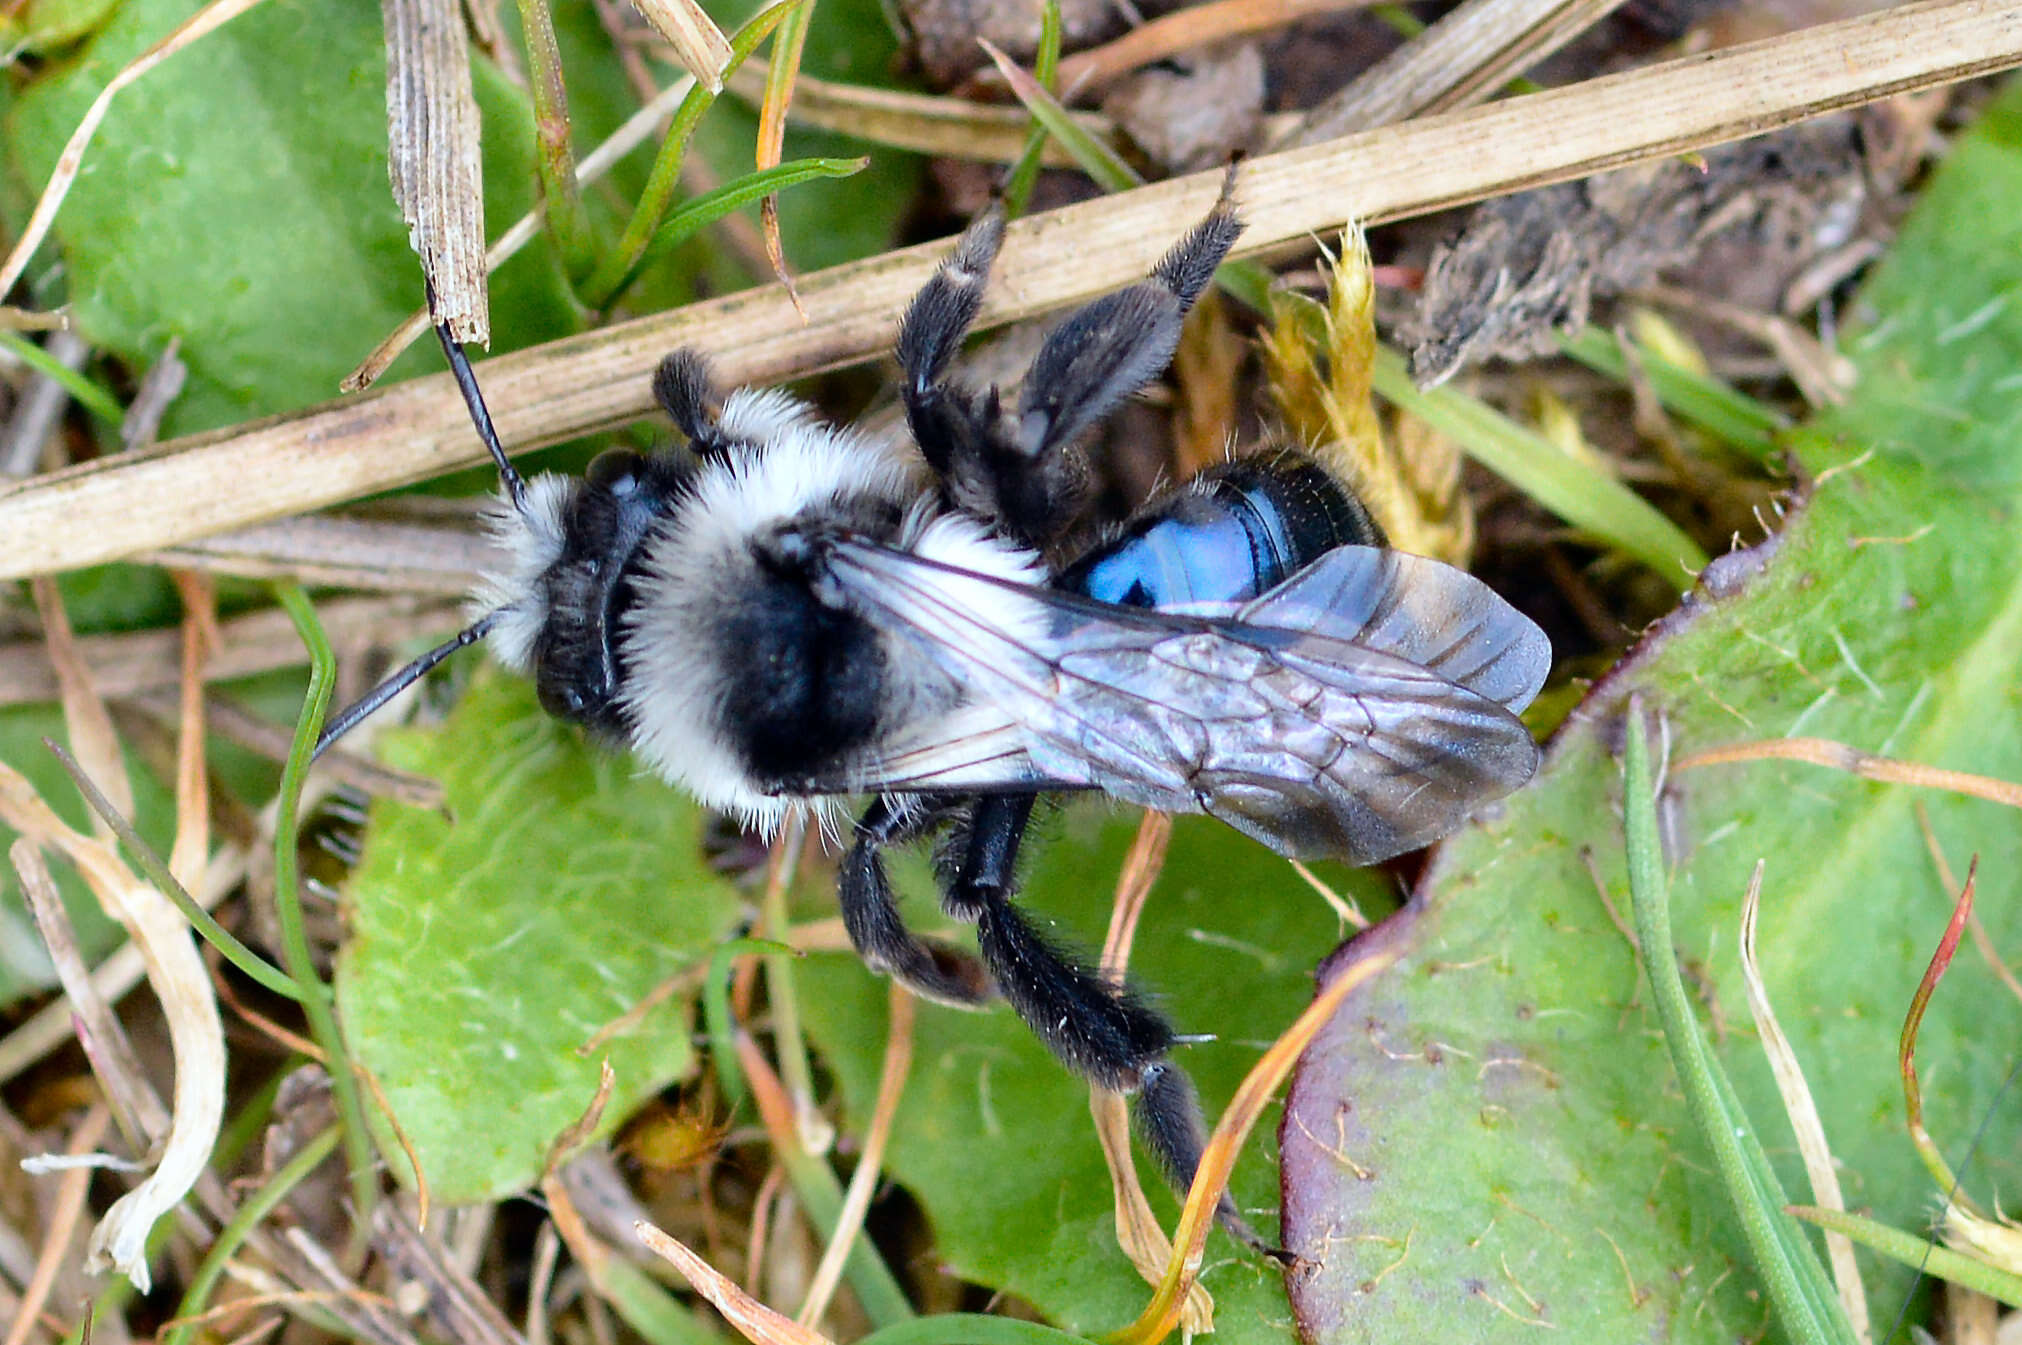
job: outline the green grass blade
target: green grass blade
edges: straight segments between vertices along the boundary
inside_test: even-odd
[[[339,1127],[330,1127],[309,1140],[279,1171],[239,1207],[211,1245],[183,1297],[175,1316],[183,1322],[165,1334],[164,1345],[185,1345],[197,1325],[193,1319],[204,1311],[227,1263],[249,1235],[311,1171],[337,1147]]]
[[[610,307],[641,263],[673,201],[687,147],[698,121],[718,97],[698,82],[694,85],[674,115],[638,203],[616,243],[588,280],[576,288],[587,307],[599,310]],[[721,74],[725,82],[792,12],[800,0],[781,0],[750,19],[730,39],[732,55]]]
[[[1642,349],[1638,360],[1660,402],[1668,409],[1726,443],[1755,457],[1766,457],[1780,446],[1780,437],[1791,428],[1788,419],[1766,405],[1714,379],[1669,362],[1653,352]],[[1575,335],[1561,338],[1566,355],[1609,377],[1627,381],[1630,371],[1628,361],[1609,332],[1590,325]]]
[[[1006,217],[1016,219],[1024,214],[1041,166],[1044,150],[1050,135],[1045,123],[1035,116],[1018,160],[1007,179],[1003,194]],[[1058,0],[1044,0],[1041,10],[1041,36],[1035,57],[1034,74],[1037,85],[1050,92],[1056,90],[1062,26]]]
[[[1688,1106],[1738,1214],[1757,1269],[1784,1332],[1799,1345],[1852,1345],[1853,1337],[1814,1254],[1783,1211],[1786,1201],[1723,1072],[1711,1053],[1678,970],[1671,929],[1668,884],[1659,836],[1647,724],[1639,702],[1632,701],[1624,752],[1624,831],[1634,918],[1646,973]]]
[[[750,1094],[736,1052],[734,1023],[729,1002],[729,975],[732,963],[737,957],[757,953],[794,953],[791,947],[773,940],[758,938],[739,938],[720,945],[710,957],[702,994],[702,1001],[711,1054],[728,1109],[733,1115],[742,1109]]]
[[[1061,103],[1046,88],[989,41],[979,40],[1012,90],[1036,120],[1105,191],[1122,191],[1141,184],[1143,180],[1115,151],[1081,126]]]
[[[546,224],[564,268],[573,283],[582,279],[595,267],[594,239],[577,177],[577,167],[570,139],[570,113],[559,44],[548,0],[519,0],[518,9],[529,65],[529,90],[534,118],[535,162]]]
[[[618,1256],[609,1256],[603,1264],[602,1294],[619,1317],[651,1345],[726,1345],[728,1338],[683,1304],[635,1264]]]
[[[1400,354],[1380,346],[1372,373],[1372,384],[1383,397],[1455,440],[1470,456],[1523,490],[1545,508],[1650,566],[1683,591],[1708,561],[1704,551],[1665,516],[1622,483],[1568,456],[1549,440],[1478,401],[1447,387],[1422,392],[1412,383]]]
[[[124,419],[124,410],[113,396],[81,372],[70,368],[49,354],[45,348],[11,330],[0,330],[0,346],[15,355],[32,368],[56,381],[86,410],[112,426],[118,427]]]
[[[1989,1296],[2013,1308],[2022,1308],[2022,1275],[1865,1216],[1808,1206],[1794,1206],[1788,1211],[1795,1217],[1842,1234],[1881,1254],[1915,1269]]]
[[[801,1145],[789,1122],[783,1141],[775,1146],[775,1153],[808,1217],[825,1242],[835,1236],[845,1199],[842,1183],[825,1158],[813,1154]],[[874,1327],[884,1329],[915,1320],[913,1307],[874,1245],[859,1236],[851,1246],[845,1265],[845,1277]]]
[[[625,277],[619,286],[621,293],[646,267],[708,225],[739,208],[803,183],[817,179],[850,177],[869,165],[868,157],[851,158],[814,158],[791,161],[746,175],[686,201],[668,213],[634,270]]]
[[[303,995],[302,1002],[312,1035],[321,1049],[341,1121],[352,1190],[354,1239],[360,1251],[369,1234],[372,1209],[378,1194],[376,1167],[359,1088],[337,1024],[330,989],[316,973],[300,901],[298,840],[299,800],[335,682],[334,652],[301,585],[288,581],[273,585],[278,599],[297,629],[310,655],[309,686],[284,768],[276,805],[275,844],[275,902],[284,962]]]

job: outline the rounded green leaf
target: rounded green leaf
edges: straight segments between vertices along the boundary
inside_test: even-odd
[[[481,676],[443,729],[392,735],[388,763],[441,780],[447,794],[444,812],[378,804],[364,859],[347,889],[350,936],[339,960],[336,988],[345,1040],[385,1091],[402,1133],[417,1151],[434,1198],[447,1204],[499,1198],[524,1189],[540,1176],[552,1141],[582,1116],[597,1090],[600,1060],[609,1059],[617,1080],[601,1126],[608,1132],[636,1103],[690,1069],[692,1001],[676,998],[589,1056],[579,1048],[668,978],[699,963],[738,918],[739,898],[703,861],[700,812],[684,796],[541,713],[524,681],[491,672]],[[398,1147],[386,1145],[394,1171],[407,1175]]]
[[[1685,1107],[1629,938],[1616,752],[1628,694],[1664,718],[1672,768],[1661,806],[1677,948],[1724,1065],[1791,1198],[1809,1190],[1746,1007],[1736,949],[1739,904],[1755,861],[1766,860],[1759,945],[1768,992],[1809,1080],[1851,1204],[1901,1226],[1920,1227],[1937,1197],[1907,1141],[1895,1046],[1905,1010],[1951,910],[1926,849],[1918,808],[1958,872],[1980,852],[1981,910],[1999,949],[2022,949],[2022,827],[1999,805],[1777,760],[1677,771],[1679,757],[1726,744],[1803,735],[1948,769],[2022,779],[2022,549],[2018,549],[2021,311],[2006,300],[2022,282],[2022,96],[2011,92],[1952,154],[1863,301],[1859,390],[1800,446],[1816,484],[1775,542],[1717,560],[1699,590],[1592,693],[1556,738],[1541,776],[1493,830],[1471,831],[1443,848],[1418,897],[1381,935],[1403,960],[1350,999],[1310,1052],[1289,1100],[1285,1133],[1288,1245],[1307,1260],[1293,1293],[1307,1336],[1322,1343],[1403,1339],[1535,1340],[1548,1327],[1573,1340],[1721,1341],[1761,1335],[1767,1321],[1738,1223]],[[2022,1010],[1974,959],[1961,957],[1935,998],[1920,1044],[1930,1128],[1952,1152],[1987,1125],[1968,1183],[1985,1196],[2016,1186],[2018,1122],[2013,1106],[1995,1111],[2022,1027]],[[1905,1280],[1870,1268],[1869,1289],[1879,1319],[1892,1316]]]
[[[87,340],[140,368],[177,336],[190,377],[163,427],[166,436],[228,424],[334,397],[342,377],[421,301],[420,268],[388,184],[383,34],[378,8],[325,0],[269,0],[168,59],[116,96],[56,220],[53,235],[75,321]],[[4,126],[10,168],[32,201],[93,98],[119,69],[202,7],[194,0],[127,0],[76,57],[39,77],[12,106]],[[494,232],[529,207],[532,199],[530,120],[522,95],[480,61],[473,72],[485,123],[487,209]],[[545,254],[537,249],[502,269],[492,292],[501,339],[512,345],[530,333],[558,335],[576,324]]]

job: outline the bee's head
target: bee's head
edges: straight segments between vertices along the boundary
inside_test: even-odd
[[[621,448],[598,456],[581,480],[548,474],[528,483],[509,462],[462,346],[440,322],[437,333],[478,435],[498,467],[501,492],[488,522],[493,539],[505,554],[504,562],[481,579],[471,599],[471,624],[450,640],[398,670],[328,723],[314,750],[317,755],[457,650],[483,639],[502,663],[533,678],[544,710],[559,718],[621,736],[626,728],[618,694],[624,674],[619,636],[625,613],[634,600],[635,563],[653,527],[691,496],[695,459],[678,448],[647,455]]]
[[[695,464],[679,449],[646,455],[625,448],[601,453],[581,480],[550,475],[530,481],[518,504],[507,496],[493,518],[493,535],[510,558],[502,571],[482,584],[476,605],[503,612],[487,638],[499,661],[533,677],[542,707],[555,717],[618,735],[624,730],[617,692],[624,674],[619,639],[624,614],[634,602],[639,548],[655,524],[681,502]]]

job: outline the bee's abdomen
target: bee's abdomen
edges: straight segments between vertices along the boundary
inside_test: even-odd
[[[1187,603],[1244,601],[1270,589],[1336,546],[1384,544],[1383,535],[1359,500],[1321,467],[1301,455],[1285,454],[1223,463],[1137,516],[1118,537],[1092,550],[1062,572],[1056,586],[1120,606],[1165,607]]]

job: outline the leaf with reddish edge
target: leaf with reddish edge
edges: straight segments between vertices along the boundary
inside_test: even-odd
[[[2012,710],[2022,631],[2022,556],[2012,544],[2022,487],[2012,442],[2022,411],[2012,352],[2022,347],[2022,310],[1995,300],[2022,282],[2022,94],[2011,90],[1949,157],[1853,313],[1860,388],[1792,444],[1813,488],[1774,544],[1717,560],[1694,593],[1594,690],[1556,738],[1537,782],[1493,821],[1447,843],[1404,912],[1371,936],[1399,948],[1399,966],[1353,996],[1306,1055],[1281,1127],[1288,1247],[1306,1260],[1289,1282],[1302,1335],[1316,1342],[1407,1339],[1530,1340],[1552,1328],[1570,1340],[1721,1341],[1758,1336],[1767,1324],[1741,1236],[1685,1109],[1634,955],[1614,913],[1626,910],[1616,751],[1623,707],[1632,691],[1662,715],[1678,757],[1733,742],[1811,736],[1902,760],[2010,780],[2022,778],[2022,724]],[[1952,903],[1932,875],[1912,806],[1922,799],[1945,849],[1982,851],[1981,894],[1997,947],[2022,945],[2022,834],[2010,811],[1986,800],[1871,781],[1795,760],[1674,768],[1660,803],[1679,949],[1700,987],[1719,1057],[1791,1195],[1807,1189],[1759,1043],[1732,1027],[1744,995],[1733,933],[1750,869],[1766,857],[1761,946],[1764,979],[1812,1086],[1852,1203],[1906,1226],[1928,1214],[1930,1181],[1905,1133],[1897,1032]],[[1989,1127],[1965,1184],[1986,1195],[2022,1179],[2014,1108],[1991,1112],[2022,1029],[2022,1005],[1961,991],[1932,999],[1920,1030],[1930,1130],[1944,1144]],[[1869,1281],[1874,1303],[1891,1311],[1907,1280],[1885,1269]]]

